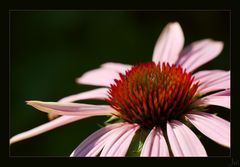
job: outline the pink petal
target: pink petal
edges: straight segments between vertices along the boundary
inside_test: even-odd
[[[88,137],[74,150],[70,156],[78,157],[87,156],[96,156],[102,149],[106,143],[112,136],[115,133],[119,130],[120,130],[124,123],[114,123],[116,124],[109,125],[100,129],[92,134]]]
[[[169,123],[167,123],[167,133],[170,145],[174,156],[207,156],[205,149],[202,144],[198,138],[187,126],[180,122],[176,120],[174,120]]]
[[[227,121],[213,114],[211,114],[203,112],[192,112],[188,114],[187,113],[186,117],[195,127],[205,135],[216,142],[224,146],[229,147],[230,147],[230,122]]]
[[[160,136],[155,133],[153,140],[152,147],[151,151],[150,156],[153,157],[159,156],[160,144]]]
[[[112,136],[114,136],[114,134],[118,132],[121,128],[121,126],[116,128],[115,128],[109,131],[101,136],[100,135],[97,139],[96,137],[95,140],[87,145],[85,143],[86,147],[82,149],[79,148],[79,151],[82,151],[77,155],[78,157],[81,156],[91,157],[96,156],[101,152],[105,145],[106,145],[107,141],[111,140]]]
[[[130,70],[132,67],[132,65],[117,63],[111,62],[107,62],[109,63],[105,63],[101,65],[102,68],[116,71],[116,72],[125,74],[126,69],[127,70]]]
[[[119,79],[119,74],[115,71],[107,69],[101,68],[97,69],[95,69],[87,72],[82,75],[82,76],[77,79],[77,83],[82,84],[92,85],[99,86],[105,86],[109,87],[112,82],[113,84],[114,80],[115,79]]]
[[[144,156],[149,157],[151,154],[152,147],[155,134],[156,132],[154,127],[150,132],[145,141],[142,149],[141,154],[140,156]]]
[[[121,127],[125,125],[120,125],[122,126],[115,128],[108,132],[103,135],[103,136],[96,139],[96,142],[91,142],[91,144],[90,144],[78,155],[81,156],[85,154],[86,154],[86,157],[91,156],[91,157],[93,156],[97,156],[102,150],[108,141],[111,140],[111,139],[118,131],[122,129],[123,128]],[[87,151],[85,150],[89,150],[90,147],[90,151],[85,152]]]
[[[62,116],[58,118],[57,118],[54,120],[39,126],[27,131],[14,136],[10,139],[10,144],[12,144],[16,142],[30,138],[38,135],[51,130],[56,128],[78,120],[88,117],[89,116]]]
[[[135,133],[139,128],[139,126],[132,126],[129,130],[118,139],[112,146],[106,155],[107,156],[115,156],[113,157],[125,156],[131,143],[133,136],[134,138]]]
[[[103,100],[107,98],[108,96],[108,89],[106,88],[99,88],[95,89],[88,91],[83,92],[73,95],[65,97],[59,100],[59,102],[72,102],[80,100],[95,99]]]
[[[123,135],[126,133],[134,127],[137,125],[127,124],[126,124],[120,128],[117,132],[112,135],[111,139],[109,139],[106,143],[106,144],[103,149],[100,155],[100,157],[107,156],[113,156],[113,153],[118,150],[115,150],[118,148],[112,146],[117,143],[117,142],[122,136],[127,137]]]
[[[212,105],[221,106],[227,108],[231,109],[230,108],[230,96],[219,96],[209,95],[211,96],[207,96],[199,100],[202,102],[199,102],[203,105]]]
[[[225,89],[227,90],[222,91],[212,94],[212,96],[230,96],[230,89]]]
[[[85,116],[91,116],[106,115],[110,115],[116,111],[108,105],[91,105],[87,104],[71,103],[50,102],[32,101],[28,101],[27,104],[32,106],[41,111],[46,112],[48,113],[53,112],[60,115],[66,115]]]
[[[164,156],[169,157],[169,152],[167,144],[164,135],[163,137],[163,133],[161,129],[159,127],[157,130],[157,136],[159,136],[158,138],[160,139],[159,150],[158,148],[159,153],[158,151],[158,156],[164,157],[166,157]]]
[[[163,131],[159,128],[156,128],[154,127],[149,134],[145,141],[142,149],[141,154],[140,156],[144,156],[151,157],[158,156],[162,157],[165,156],[169,156],[169,153],[167,144],[162,132]]]
[[[149,157],[151,154],[152,147],[154,138],[156,131],[155,133],[155,128],[153,128],[147,137],[145,141],[142,149],[141,154],[140,156],[143,157]]]
[[[213,79],[213,80],[217,79],[219,75],[223,76],[229,71],[219,70],[205,70],[201,71],[194,73],[194,76],[197,83],[199,81],[204,82],[208,82],[209,79]]]
[[[183,49],[183,50],[181,53],[178,62],[176,63],[182,66],[182,67],[188,69],[186,70],[190,72],[192,71],[204,64],[208,62],[218,56],[222,50],[223,48],[223,43],[219,41],[215,41],[210,39],[206,39],[198,41],[197,41],[193,43],[189,46]]]
[[[180,25],[176,22],[172,23],[167,24],[165,28],[164,28],[157,41],[153,52],[153,56],[152,60],[157,63],[158,62],[167,62],[170,64],[172,64],[176,62],[178,58],[179,54],[183,47],[184,43],[184,35]]]
[[[219,80],[219,82],[217,83],[212,83],[208,85],[210,86],[203,87],[205,88],[201,87],[201,93],[205,93],[215,91],[217,90],[228,89],[230,88],[230,78],[226,78],[225,80]]]
[[[107,94],[108,89],[106,88],[100,88],[96,89],[89,91],[82,92],[77,94],[65,97],[59,100],[58,102],[72,102],[80,100],[92,99],[103,100],[107,98],[108,96],[108,92]],[[59,116],[58,114],[54,113],[50,112],[52,113],[48,113],[48,116],[50,120],[52,120]]]
[[[218,90],[225,89],[229,89],[230,87],[230,71],[216,70],[208,70],[204,71],[201,71],[194,74],[195,80],[194,82],[199,82],[200,84],[198,91],[202,93],[205,93]]]

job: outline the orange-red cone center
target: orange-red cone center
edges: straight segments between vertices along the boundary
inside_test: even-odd
[[[193,84],[194,79],[190,73],[188,73],[179,66],[166,64],[165,63],[161,64],[160,63],[156,64],[153,61],[148,63],[140,64],[134,66],[124,74],[120,74],[120,79],[115,81],[111,86],[109,90],[109,97],[107,100],[114,109],[118,111],[117,116],[122,119],[129,122],[133,123],[137,123],[143,126],[149,127],[158,126],[162,127],[165,126],[167,121],[173,119],[178,119],[185,113],[191,110],[191,104],[195,101],[197,96],[195,96],[198,86],[198,84]]]

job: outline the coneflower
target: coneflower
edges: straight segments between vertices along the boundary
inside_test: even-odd
[[[184,36],[181,27],[177,22],[168,24],[160,35],[154,50],[152,62],[143,63],[132,66],[118,63],[105,63],[99,69],[95,69],[84,74],[76,80],[78,83],[99,86],[103,87],[89,91],[66,97],[57,102],[27,101],[28,104],[42,111],[52,114],[51,117],[55,115],[61,115],[60,117],[40,126],[12,137],[10,140],[10,144],[29,138],[69,123],[92,116],[99,116],[101,115],[110,116],[110,119],[106,125],[88,137],[72,152],[71,156],[75,157],[90,156],[126,156],[129,148],[136,133],[141,132],[145,133],[144,143],[139,149],[139,156],[207,156],[206,150],[199,139],[193,132],[189,126],[191,124],[195,127],[203,134],[217,143],[230,148],[230,122],[227,121],[213,114],[207,113],[209,105],[221,106],[230,109],[230,71],[216,70],[210,70],[200,71],[195,73],[194,70],[213,59],[220,53],[223,47],[223,43],[209,39],[200,40],[183,49],[184,41]],[[96,105],[76,103],[71,102],[86,99],[96,99],[105,101],[107,105]]]

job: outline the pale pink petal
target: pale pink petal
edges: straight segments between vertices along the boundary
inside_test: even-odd
[[[86,149],[92,148],[91,149],[86,155],[86,153],[83,155],[78,155],[81,157],[85,157],[83,156],[88,157],[95,157],[100,153],[104,146],[106,141],[110,138],[113,132],[114,131],[111,131],[109,132],[104,135],[104,139],[100,142],[99,141],[96,145],[95,143],[93,148],[90,144]]]
[[[201,106],[210,105],[222,106],[223,107],[231,109],[230,108],[230,89],[228,89],[223,91],[222,91],[212,94],[206,96],[197,100],[193,105]]]
[[[159,150],[158,149],[159,153],[158,151],[158,156],[163,157],[169,157],[169,152],[167,144],[164,135],[163,137],[163,133],[161,129],[159,127],[157,130],[157,136],[159,136],[158,138],[160,139]]]
[[[111,114],[116,112],[116,111],[108,105],[94,105],[75,103],[69,103],[51,102],[33,101],[28,101],[27,104],[32,106],[35,108],[40,110],[41,111],[49,113],[53,112],[60,115],[67,115],[82,116],[86,116],[86,115],[90,116],[109,115],[113,115]]]
[[[125,123],[114,123],[116,124],[109,125],[100,129],[92,134],[88,137],[74,150],[70,156],[78,157],[87,156],[95,156],[101,151],[105,144],[113,134],[117,132],[124,124]]]
[[[211,96],[207,96],[199,100],[199,101],[200,102],[196,101],[197,104],[202,105],[212,105],[221,106],[227,108],[231,109],[230,108],[230,96],[219,96],[209,95]]]
[[[58,102],[72,102],[80,100],[95,99],[99,100],[103,100],[107,98],[108,96],[108,88],[99,88],[95,89],[88,91],[83,92],[73,95],[65,97],[59,100]]]
[[[80,153],[80,156],[92,157],[96,157],[102,150],[106,144],[107,141],[111,139],[114,134],[115,133],[120,129],[118,128],[115,129],[108,132],[98,139],[96,143],[95,142],[93,147],[91,143],[89,146],[87,146],[85,150],[90,150],[88,149],[90,148],[91,150],[87,152],[87,153],[86,155],[86,151],[81,153],[85,153],[85,155],[83,154],[82,156]]]
[[[181,65],[182,67],[187,69],[189,72],[194,70],[204,64],[210,61],[219,55],[223,48],[223,43],[219,41],[215,41],[210,39],[205,39],[203,40],[197,41],[193,43],[189,46],[183,49],[183,50],[180,55],[179,59],[177,62],[177,64]]]
[[[211,84],[207,87],[201,89],[201,93],[205,93],[219,90],[228,89],[230,88],[230,79],[226,79],[221,81],[220,81],[217,83],[213,83]]]
[[[168,139],[170,143],[171,149],[175,157],[176,156],[184,156],[184,154],[182,150],[179,142],[176,135],[175,134],[173,128],[170,123],[167,123],[167,131]]]
[[[105,63],[101,65],[102,68],[111,70],[111,71],[113,70],[119,73],[121,73],[125,74],[126,69],[127,70],[130,70],[132,67],[132,65],[117,63],[111,62],[107,62],[109,63]]]
[[[57,118],[54,120],[39,126],[27,131],[14,136],[10,139],[10,144],[12,144],[16,142],[30,138],[38,135],[51,130],[56,128],[78,120],[88,117],[89,116],[62,116],[58,118]]]
[[[140,156],[144,156],[149,157],[151,154],[152,147],[155,134],[156,132],[154,127],[150,132],[145,141],[141,152]]]
[[[121,157],[125,156],[127,152],[133,138],[135,134],[135,133],[139,128],[139,126],[132,126],[131,129],[130,129],[124,134],[119,138],[118,139],[112,146],[106,155],[106,156]]]
[[[82,151],[77,155],[79,156],[83,156],[90,157],[97,156],[102,150],[108,141],[117,133],[118,133],[118,131],[122,129],[122,126],[125,125],[121,123],[113,126],[117,126],[103,135],[96,138],[96,134],[95,137],[95,141],[93,141],[89,143],[90,140],[88,141],[89,145],[83,144],[87,146],[83,149],[79,148],[79,151]],[[109,125],[107,126],[111,126],[113,125]]]
[[[95,89],[88,91],[83,92],[73,95],[65,97],[59,100],[58,102],[72,102],[80,100],[95,99],[99,100],[103,100],[107,98],[108,96],[108,92],[107,94],[108,89],[106,88],[98,88],[96,89]],[[52,120],[59,116],[58,114],[51,112],[52,113],[48,113],[48,116],[50,120]]]
[[[174,120],[169,123],[167,123],[167,132],[170,145],[174,156],[207,156],[205,149],[202,144],[198,138],[187,126],[180,122],[176,120]]]
[[[205,93],[218,90],[225,89],[229,89],[230,87],[230,71],[216,70],[207,70],[205,71],[201,71],[194,74],[195,79],[194,83],[199,82],[200,86],[199,84],[198,92],[203,93]]]
[[[152,60],[157,63],[160,62],[167,62],[170,64],[172,64],[176,62],[178,58],[179,54],[183,47],[184,43],[184,35],[181,26],[176,22],[172,23],[167,24],[165,28],[164,28],[157,41],[153,52],[153,56]]]
[[[210,96],[230,96],[230,89],[226,89],[226,90],[215,93]]]
[[[158,132],[156,132],[153,139],[152,147],[150,155],[150,157],[155,157],[159,156],[160,148],[160,136],[156,134]]]
[[[110,153],[116,151],[116,148],[114,147],[115,150],[112,149],[113,146],[119,139],[120,138],[123,136],[125,136],[123,135],[137,125],[129,124],[125,124],[125,125],[120,128],[122,129],[120,129],[115,133],[112,135],[111,139],[108,140],[102,151],[100,155],[100,157],[105,156],[114,156]]]
[[[116,128],[106,133],[95,142],[92,143],[85,148],[85,150],[88,150],[90,149],[90,151],[87,151],[87,154],[86,153],[86,151],[84,152],[81,153],[85,153],[86,155],[84,156],[89,157],[94,157],[98,155],[101,151],[108,141],[109,139],[110,141],[113,135],[114,137],[115,132],[116,134],[120,128],[119,126],[118,128]],[[92,146],[93,145],[95,146]]]
[[[159,128],[156,128],[154,127],[149,134],[145,141],[142,149],[141,154],[140,156],[144,156],[151,157],[157,156],[161,157],[165,156],[169,156],[169,153],[167,144],[162,132],[163,131]]]
[[[203,71],[199,71],[193,74],[196,81],[200,81],[205,82],[209,80],[207,79],[211,79],[213,77],[214,79],[219,77],[217,76],[220,75],[224,75],[229,71],[219,70],[201,70]]]
[[[187,113],[186,117],[198,130],[211,139],[216,142],[224,146],[229,147],[230,147],[230,122],[227,121],[213,114],[211,114],[203,112],[192,112],[188,114]]]
[[[99,86],[104,86],[109,87],[112,82],[113,84],[114,80],[115,79],[119,79],[119,75],[118,72],[112,70],[101,68],[97,69],[95,69],[87,72],[82,75],[82,76],[77,79],[77,83],[82,84],[92,85]]]

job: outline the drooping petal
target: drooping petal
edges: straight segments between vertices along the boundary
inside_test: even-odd
[[[100,157],[109,156],[114,156],[115,152],[116,153],[118,149],[118,147],[115,147],[121,145],[123,141],[122,140],[127,138],[127,136],[131,134],[130,139],[132,138],[134,134],[137,129],[135,129],[136,125],[132,124],[125,124],[124,126],[115,133],[112,135],[111,139],[108,140],[102,151],[100,155]],[[126,153],[127,150],[130,144],[131,140],[128,140],[125,144],[123,150],[121,152],[120,151],[118,155],[121,156],[121,154],[120,153]]]
[[[120,157],[125,156],[131,143],[132,139],[135,134],[136,130],[140,129],[139,128],[139,126],[132,126],[128,131],[117,139],[117,140],[111,147],[105,156]]]
[[[73,95],[65,97],[59,100],[58,102],[62,102],[64,103],[68,102],[72,102],[80,100],[95,99],[99,100],[103,100],[108,97],[107,96],[108,92],[107,94],[108,89],[106,88],[99,88],[92,90],[83,92]],[[48,112],[48,116],[49,120],[52,120],[59,116],[59,115],[53,112],[49,113]]]
[[[70,123],[87,117],[89,116],[62,116],[58,118],[57,118],[54,120],[39,126],[25,132],[18,134],[14,136],[10,139],[10,144],[12,144],[16,142],[30,138],[38,135],[51,130],[56,128]]]
[[[168,137],[172,152],[173,152],[174,156],[207,156],[205,149],[202,144],[198,138],[187,126],[180,122],[176,120],[174,120],[172,121],[167,123],[167,133]]]
[[[221,75],[219,76],[223,76],[229,71],[219,70],[204,70],[197,72],[192,75],[195,77],[195,81],[198,82],[198,81],[203,82],[207,82],[210,80],[208,79],[212,79],[214,80],[220,78],[217,76]]]
[[[157,41],[153,52],[153,56],[152,60],[157,63],[160,62],[167,62],[170,64],[172,64],[176,62],[178,58],[179,54],[183,47],[184,43],[184,35],[181,27],[179,23],[175,22],[174,23],[170,23],[164,28]]]
[[[104,86],[109,87],[112,82],[113,84],[114,79],[119,79],[119,75],[118,72],[112,70],[101,68],[97,69],[95,69],[87,72],[82,75],[82,76],[77,79],[77,83],[82,84],[92,85],[99,86]]]
[[[120,130],[124,123],[114,123],[116,124],[109,125],[100,129],[92,134],[88,137],[74,150],[70,156],[73,157],[91,156],[95,156],[101,151],[105,144],[112,136],[115,133],[119,130]]]
[[[157,130],[157,136],[160,136],[157,138],[160,138],[160,141],[158,156],[165,157],[165,156],[168,157],[169,156],[169,152],[167,144],[165,138],[164,138],[162,130],[159,128]]]
[[[109,63],[105,63],[101,65],[101,67],[107,69],[116,71],[116,72],[125,74],[126,69],[127,70],[130,70],[132,67],[132,65],[126,64],[117,63],[111,62],[107,62]]]
[[[198,90],[199,92],[204,93],[210,92],[213,91],[225,89],[229,89],[230,87],[230,71],[216,70],[204,70],[206,71],[201,71],[194,74],[195,80],[194,82],[199,82],[200,84]]]
[[[98,88],[96,89],[95,89],[88,91],[83,92],[73,95],[65,97],[59,100],[59,102],[72,102],[80,100],[95,99],[99,100],[103,100],[107,98],[108,96],[108,92],[107,94],[108,89],[106,88]]]
[[[201,106],[210,105],[222,106],[223,107],[231,109],[230,108],[230,89],[225,89],[227,90],[222,91],[212,94],[206,96],[197,100],[198,101],[195,101],[193,105]]]
[[[151,152],[154,138],[155,134],[155,128],[153,128],[150,132],[145,141],[141,152],[140,156],[145,156],[147,157],[151,155]]]
[[[230,89],[225,89],[227,90],[222,91],[212,94],[212,96],[230,96]]]
[[[27,104],[32,106],[35,108],[40,110],[41,111],[46,112],[48,113],[53,112],[60,115],[67,115],[82,116],[86,116],[86,115],[90,116],[109,115],[110,115],[116,111],[108,105],[94,105],[75,103],[67,103],[51,102],[33,101],[28,101]]]
[[[201,86],[200,87],[201,94],[202,93],[206,93],[215,91],[219,90],[228,89],[230,88],[230,78],[224,78],[226,79],[222,79],[217,82],[209,84],[209,85],[205,87]]]
[[[177,64],[181,65],[182,67],[188,69],[186,70],[190,72],[192,71],[204,64],[210,61],[219,55],[223,48],[223,43],[219,41],[215,41],[211,39],[205,39],[203,40],[197,41],[193,43],[189,46],[183,49],[183,50],[180,54],[179,61],[178,59]]]
[[[227,108],[231,109],[230,108],[230,96],[217,96],[212,95],[205,97],[199,100],[202,102],[199,102],[203,105],[212,105],[221,106]]]
[[[230,122],[227,121],[213,114],[211,114],[203,112],[192,112],[188,114],[187,113],[186,117],[197,129],[209,138],[218,143],[224,146],[229,147],[230,147]]]
[[[141,154],[140,156],[144,156],[151,157],[157,156],[161,157],[165,156],[169,156],[169,153],[167,144],[162,132],[163,131],[159,128],[153,128],[149,134],[145,141],[142,149]]]

